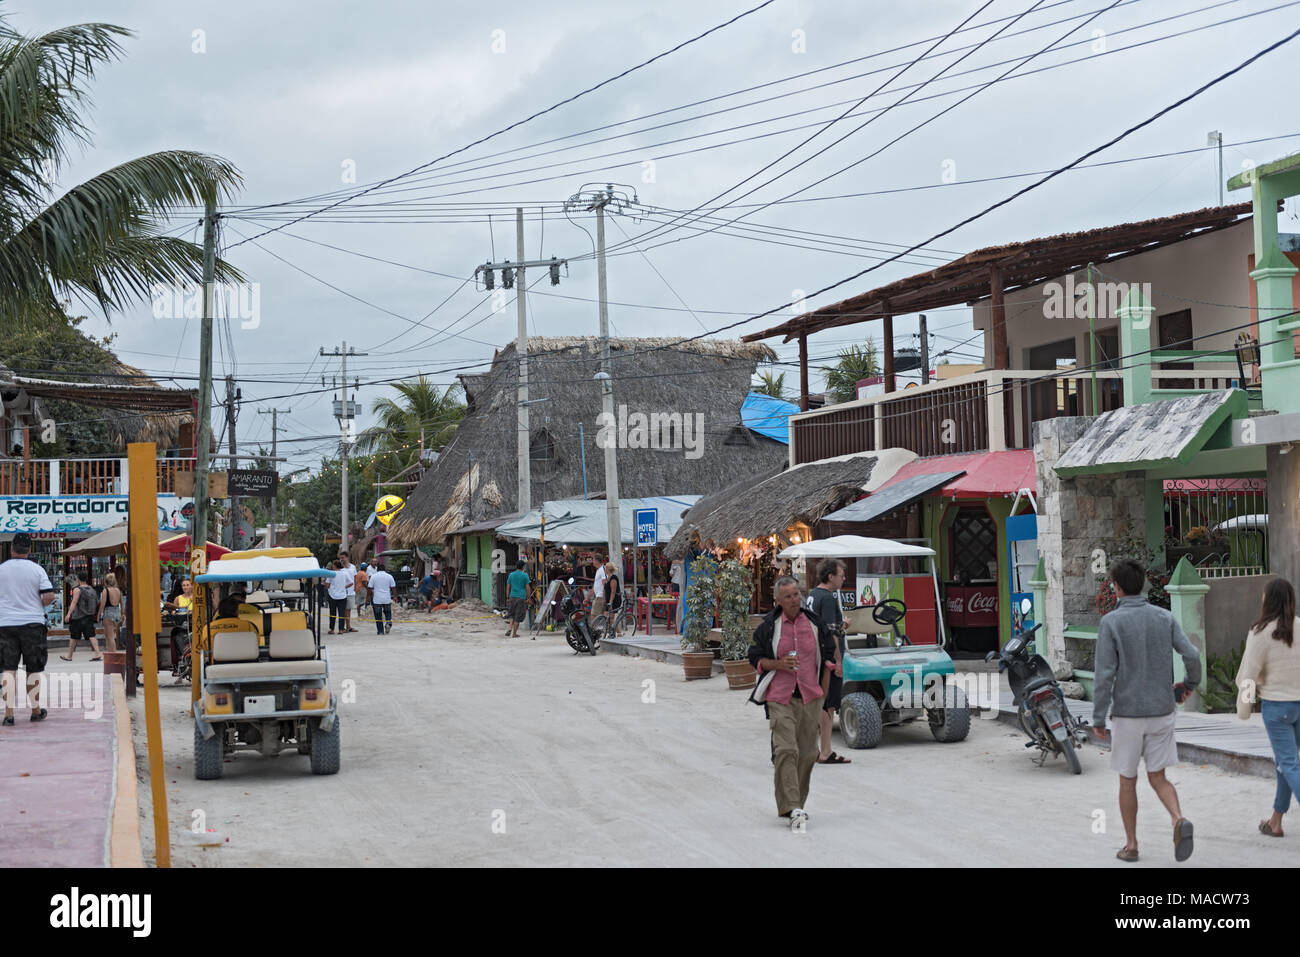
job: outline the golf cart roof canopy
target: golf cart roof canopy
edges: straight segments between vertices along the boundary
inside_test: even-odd
[[[301,579],[332,578],[336,574],[334,570],[320,568],[315,556],[273,557],[262,554],[251,557],[236,557],[226,556],[221,560],[210,564],[208,572],[195,577],[195,581],[200,583],[215,582],[236,582],[272,579]]]
[[[790,559],[844,558],[935,557],[934,549],[884,539],[850,535],[842,535],[790,546],[779,553],[779,558]]]

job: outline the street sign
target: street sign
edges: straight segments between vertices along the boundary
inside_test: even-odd
[[[634,522],[637,547],[650,547],[658,544],[658,531],[657,508],[648,508],[646,509],[636,509],[634,513]]]
[[[278,472],[271,470],[231,469],[228,474],[228,491],[230,496],[239,497],[258,497],[271,498],[275,497],[278,485]]]

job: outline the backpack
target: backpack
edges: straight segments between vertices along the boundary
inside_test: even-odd
[[[76,613],[74,617],[93,617],[97,614],[99,600],[94,588],[87,584],[79,584],[80,591],[76,605]]]

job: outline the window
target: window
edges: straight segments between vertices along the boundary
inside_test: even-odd
[[[562,460],[558,444],[549,430],[542,428],[533,435],[530,441],[530,460],[532,471],[541,477],[553,476],[562,466]]]
[[[950,532],[952,576],[956,579],[982,580],[997,579],[997,533],[995,524],[984,507],[962,507],[953,521]]]
[[[1055,370],[1063,366],[1073,366],[1076,362],[1075,341],[1073,337],[1037,346],[1026,350],[1026,369]]]

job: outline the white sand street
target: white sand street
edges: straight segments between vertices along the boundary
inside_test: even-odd
[[[1096,746],[1084,749],[1082,776],[1071,776],[1060,761],[1036,768],[1017,731],[995,720],[975,720],[966,742],[940,745],[923,724],[887,729],[881,745],[873,751],[840,750],[853,764],[814,769],[806,834],[792,834],[775,814],[767,725],[760,711],[721,677],[685,683],[680,666],[611,654],[575,656],[557,634],[506,641],[498,619],[458,612],[399,624],[391,638],[365,631],[329,641],[336,693],[354,681],[356,701],[341,705],[343,764],[338,776],[314,777],[304,756],[241,754],[226,764],[222,781],[194,780],[188,686],[175,688],[164,674],[161,694],[175,866],[669,865],[996,866],[1062,865],[1137,868],[1174,865],[1169,819],[1144,780],[1140,785],[1140,863],[1125,866],[1113,858],[1123,839],[1113,774]],[[1300,866],[1300,820],[1289,828],[1296,836],[1278,840],[1259,835],[1255,825],[1271,809],[1272,781],[1185,764],[1169,772],[1196,831],[1196,853],[1184,867]],[[153,855],[141,699],[133,701],[146,859]],[[197,812],[221,843],[207,848],[191,830]]]

